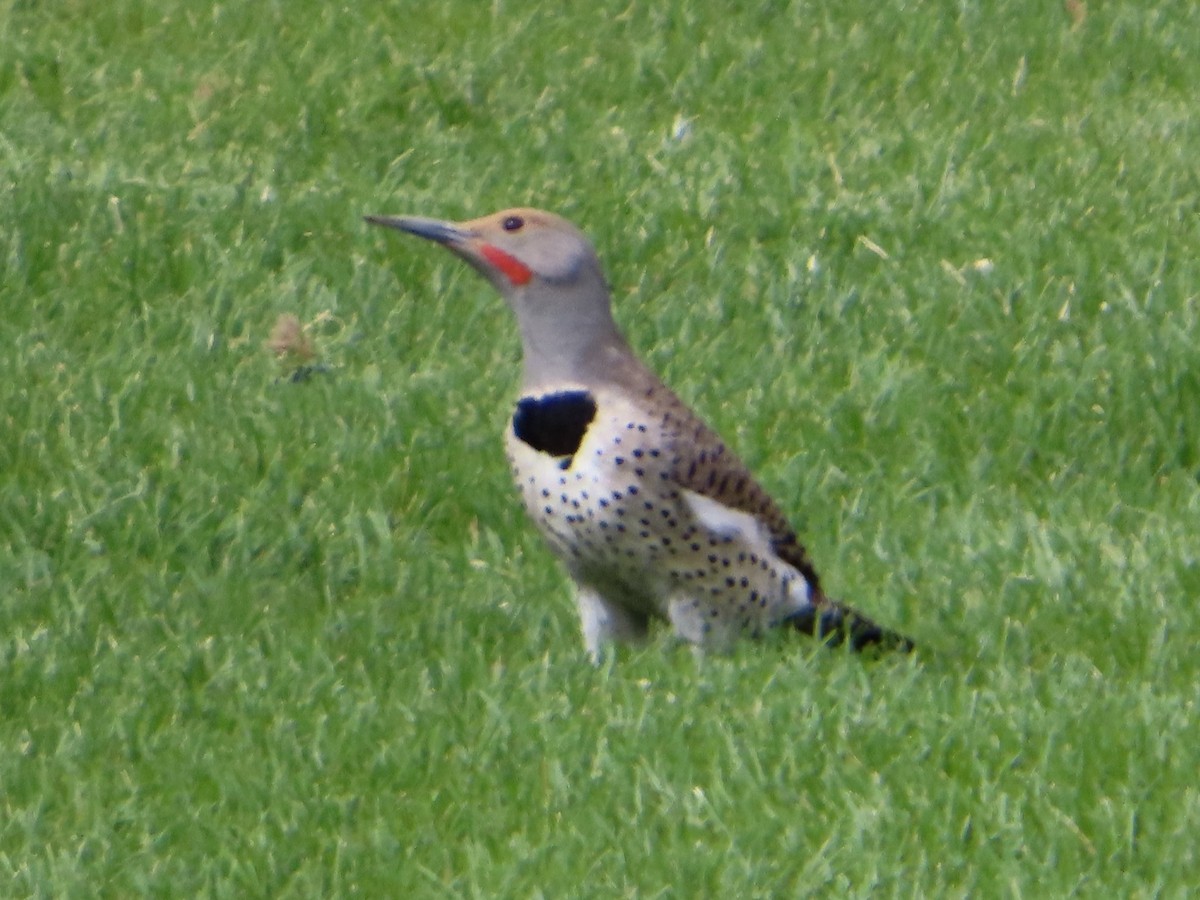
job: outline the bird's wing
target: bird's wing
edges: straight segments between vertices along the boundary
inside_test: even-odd
[[[649,406],[661,411],[663,432],[669,437],[668,458],[673,480],[683,488],[730,509],[753,517],[763,528],[776,554],[803,574],[816,597],[823,596],[815,568],[784,513],[736,455],[728,449],[718,434],[693,412],[663,384],[655,379],[653,384],[643,385],[642,392]]]

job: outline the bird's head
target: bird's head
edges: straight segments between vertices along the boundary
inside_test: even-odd
[[[472,265],[507,299],[528,288],[547,287],[567,287],[580,280],[599,276],[599,267],[594,250],[585,235],[569,222],[551,213],[529,208],[515,208],[464,222],[456,222],[420,217],[366,216],[368,222],[403,231],[441,244]]]
[[[595,378],[610,366],[611,353],[625,354],[628,350],[612,318],[608,289],[595,252],[588,238],[570,222],[549,212],[518,207],[461,223],[420,217],[367,216],[366,221],[405,232],[439,243],[477,269],[505,299],[516,316],[522,337],[526,386],[577,379],[588,373]]]

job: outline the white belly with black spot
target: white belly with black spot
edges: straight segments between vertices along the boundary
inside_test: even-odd
[[[596,414],[573,455],[554,457],[520,440],[510,426],[505,440],[515,479],[528,512],[575,578],[611,599],[636,610],[675,621],[690,609],[690,627],[701,641],[710,630],[760,632],[809,602],[808,587],[800,573],[776,557],[756,519],[678,486],[671,474],[675,462],[665,437],[645,411],[623,399],[601,393],[596,396]]]

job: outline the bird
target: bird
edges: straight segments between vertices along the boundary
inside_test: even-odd
[[[915,643],[827,594],[812,561],[780,507],[721,438],[635,354],[614,319],[609,288],[594,246],[581,230],[559,215],[532,208],[515,208],[460,222],[417,216],[367,215],[365,221],[440,244],[472,267],[502,296],[515,317],[522,345],[521,390],[504,437],[513,478],[530,518],[573,579],[585,652],[597,663],[617,644],[644,642],[652,622],[665,620],[676,636],[703,653],[729,651],[737,640],[784,628],[815,635],[827,644],[908,652]]]

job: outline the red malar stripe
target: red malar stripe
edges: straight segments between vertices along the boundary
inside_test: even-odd
[[[481,250],[484,257],[501,271],[513,285],[520,286],[529,282],[532,277],[532,272],[528,267],[512,256],[491,245],[483,244]]]

